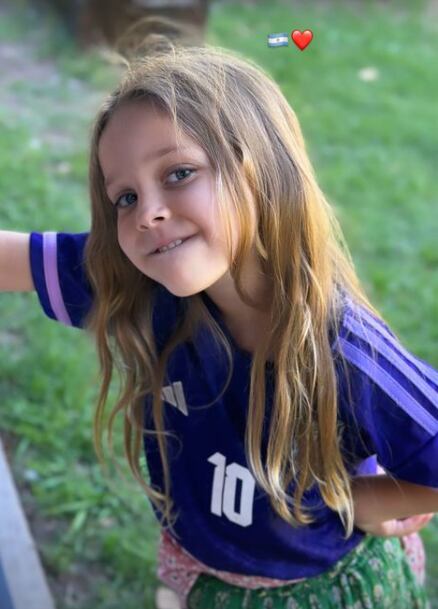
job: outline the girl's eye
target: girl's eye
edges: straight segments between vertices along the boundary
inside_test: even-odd
[[[113,205],[117,208],[125,208],[129,206],[129,202],[128,205],[123,205],[119,204],[124,197],[128,197],[132,195],[135,197],[137,196],[132,192],[128,192],[128,193],[121,195]],[[195,170],[187,168],[181,168],[183,167],[179,168],[178,168],[169,174],[169,176],[175,174],[177,174],[181,172],[189,172],[189,174],[195,173]],[[186,176],[181,179],[176,181],[177,183],[183,181],[187,177],[189,176]],[[172,182],[170,183],[174,183],[176,182]]]
[[[181,167],[182,168],[178,168],[174,171],[169,174],[169,176],[175,174],[186,171],[190,172],[190,174],[195,172],[195,170]],[[185,177],[181,180],[177,180],[177,182],[179,182],[183,180],[185,179]]]
[[[133,194],[135,193],[127,193],[123,195],[115,202],[114,206],[117,208],[119,207],[123,208],[127,206],[123,205],[120,205],[120,202],[124,197],[137,196]]]

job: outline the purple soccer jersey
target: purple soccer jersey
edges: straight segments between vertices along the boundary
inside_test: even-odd
[[[231,343],[234,368],[230,386],[218,400],[228,375],[228,361],[222,348],[216,344],[207,328],[199,328],[197,334],[173,351],[170,357],[162,390],[165,428],[173,433],[167,440],[172,497],[178,518],[174,526],[179,541],[186,550],[204,564],[222,571],[287,580],[315,576],[326,571],[360,542],[365,534],[356,528],[348,540],[343,540],[344,530],[338,514],[326,506],[316,485],[304,493],[303,506],[311,509],[316,522],[306,527],[294,528],[276,515],[266,494],[257,484],[245,455],[244,438],[248,409],[251,354],[237,347],[215,304],[204,291],[201,297]],[[339,400],[339,421],[342,432],[342,448],[348,470],[354,475],[376,473],[377,461],[394,477],[414,483],[438,488],[438,477],[435,466],[438,454],[438,372],[431,365],[412,354],[397,339],[389,327],[345,297],[338,337],[329,332],[338,384]],[[31,233],[30,250],[31,271],[41,307],[49,318],[80,329],[92,302],[91,290],[83,271],[83,250],[88,233]],[[158,283],[154,292],[153,328],[158,350],[162,349],[184,309],[185,299],[174,296]],[[163,473],[156,440],[149,435],[143,441],[151,483],[164,491]],[[266,415],[269,422],[275,386],[272,364],[266,364]],[[145,419],[148,429],[153,428],[150,395],[145,399]],[[261,453],[265,459],[269,428],[265,425]],[[349,384],[340,357],[341,351],[346,361]],[[293,481],[288,490],[292,495],[295,486]],[[157,519],[161,515],[151,503]]]

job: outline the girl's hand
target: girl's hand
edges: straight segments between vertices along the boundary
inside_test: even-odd
[[[402,537],[410,534],[416,532],[428,524],[433,517],[434,513],[415,515],[402,520],[395,519],[373,524],[355,522],[355,526],[365,532],[376,536],[391,537],[389,536]]]

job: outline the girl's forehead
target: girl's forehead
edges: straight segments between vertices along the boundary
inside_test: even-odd
[[[178,133],[171,119],[163,112],[159,112],[137,102],[128,102],[116,109],[109,119],[102,132],[98,144],[98,151],[99,157],[112,156],[116,149],[120,149],[127,146],[131,149],[136,148],[155,150],[167,146],[176,146],[180,147],[187,146],[195,149],[198,147],[195,141],[190,138],[182,131]]]
[[[200,162],[208,162],[208,157],[204,149],[182,129],[178,133],[171,118],[163,111],[159,111],[154,107],[138,100],[124,102],[118,107],[111,116],[101,134],[98,144],[98,158],[105,175],[107,171],[112,172],[114,167],[139,157],[152,159],[165,151],[184,154],[189,153]]]
[[[110,139],[112,135],[120,136],[127,132],[134,132],[146,130],[152,135],[160,133],[164,136],[172,133],[176,136],[176,130],[170,117],[164,111],[159,111],[148,103],[132,100],[123,102],[120,106],[115,109],[106,124],[101,134],[100,141]]]

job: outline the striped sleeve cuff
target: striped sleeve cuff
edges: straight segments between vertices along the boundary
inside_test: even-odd
[[[45,314],[50,318],[68,326],[83,328],[83,320],[91,305],[91,290],[83,269],[83,250],[88,233],[72,234],[65,233],[47,232],[42,233],[32,232],[30,236],[30,263],[32,276],[39,301]]]

